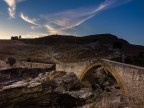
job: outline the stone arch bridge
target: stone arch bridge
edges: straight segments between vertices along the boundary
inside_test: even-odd
[[[116,80],[117,82],[120,86],[123,93],[123,94],[127,95],[131,97],[133,97],[144,100],[144,68],[132,65],[121,63],[109,60],[103,59],[99,60],[92,60],[84,62],[70,63],[62,64],[58,64],[56,65],[56,69],[57,71],[74,72],[81,81],[83,81],[83,78],[86,77],[87,73],[92,71],[90,71],[90,70],[99,66],[103,67],[111,73]]]

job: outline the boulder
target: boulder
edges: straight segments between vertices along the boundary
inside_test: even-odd
[[[50,78],[49,78],[50,80],[43,83],[42,86],[45,90],[51,90],[52,92],[63,93],[67,91],[77,90],[80,89],[81,85],[79,80],[75,74],[73,73],[65,73],[64,75],[63,71],[61,74],[63,74],[63,76],[57,73],[56,72],[56,77],[55,75],[51,75],[54,73],[50,73]]]

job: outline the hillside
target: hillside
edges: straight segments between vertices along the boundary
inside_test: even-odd
[[[0,45],[1,47],[8,46],[17,46],[24,45],[26,44],[22,42],[17,40],[12,40],[14,41],[10,40],[0,40]]]
[[[118,37],[111,34],[95,34],[97,35],[92,35],[80,37],[60,35],[52,35],[39,38],[31,39],[22,39],[21,41],[28,44],[43,45],[47,45],[62,44],[88,44],[93,42],[97,42],[98,41],[103,44],[111,44],[116,41],[122,42],[121,43],[126,45],[129,44],[126,40],[120,39]]]
[[[134,57],[134,61],[138,60],[138,63],[140,60],[140,64],[143,65],[143,58],[138,57],[141,52],[142,55],[144,51],[144,47],[142,46],[137,45],[133,45],[129,43],[125,40],[123,39],[119,39],[118,37],[111,34],[96,34],[98,35],[93,35],[81,37],[69,36],[55,35],[47,36],[39,38],[31,39],[11,40],[1,40],[0,55],[0,59],[6,60],[9,57],[13,57],[19,60],[29,61],[38,62],[53,63],[68,62],[72,62],[83,61],[88,59],[97,58],[102,58],[111,59],[120,56],[120,53],[125,54],[130,59],[129,61],[133,60]],[[120,59],[115,59],[118,60]]]

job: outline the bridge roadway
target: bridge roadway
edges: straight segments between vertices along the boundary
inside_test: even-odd
[[[86,76],[87,78],[87,74],[93,71],[90,70],[96,69],[99,65],[100,66],[104,68],[110,72],[116,80],[117,82],[120,86],[123,94],[127,95],[131,97],[133,97],[144,100],[144,68],[136,66],[123,63],[113,61],[104,59],[95,60],[91,60],[83,62],[70,63],[56,64],[56,71],[74,72],[81,81],[83,81]]]

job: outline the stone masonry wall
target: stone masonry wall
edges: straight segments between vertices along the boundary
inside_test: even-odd
[[[138,99],[144,100],[144,91],[143,93],[144,89],[144,68],[136,66],[126,64],[122,63],[115,62],[107,60],[104,61],[109,64],[114,68],[115,68],[115,69],[124,81],[128,89],[128,92],[131,97],[140,98]]]
[[[122,78],[125,83],[128,90],[129,95],[132,97],[138,98],[144,100],[144,91],[143,93],[144,89],[144,68],[136,66],[126,64],[112,61],[103,59],[103,61],[102,59],[104,65],[109,65],[115,70],[116,70],[117,73],[118,71],[119,76]],[[62,64],[58,64],[56,65],[56,69],[57,71],[74,72],[78,77],[79,79],[82,73],[86,68],[92,64],[93,64],[98,61],[94,60],[91,60],[91,61],[82,62],[74,63]]]
[[[22,61],[21,63],[21,61],[17,61],[15,65],[14,63],[14,66],[11,66],[4,61],[2,60],[0,60],[0,70],[8,69],[17,68],[29,68],[27,69],[34,68],[50,68],[55,64],[48,64],[40,63],[26,62]]]
[[[80,62],[74,63],[60,64],[56,64],[56,71],[60,71],[69,72],[74,72],[77,76],[79,79],[81,75],[85,68],[89,66],[89,65],[93,63],[93,61],[87,61],[85,62]]]

